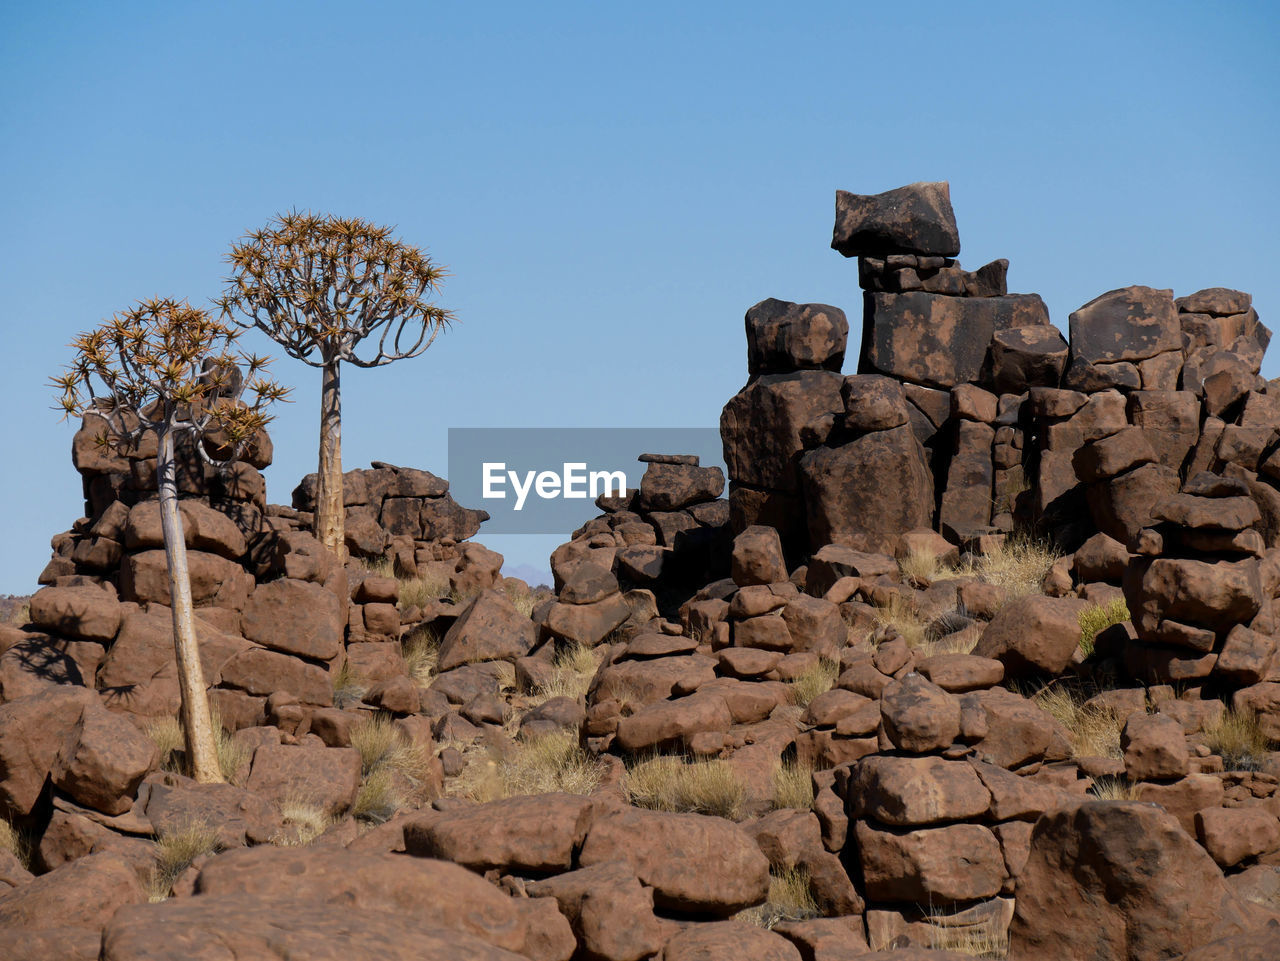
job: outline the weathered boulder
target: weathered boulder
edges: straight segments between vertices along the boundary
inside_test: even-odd
[[[856,826],[857,856],[861,863],[867,894],[871,900],[926,903],[965,901],[991,897],[999,893],[1007,872],[999,841],[988,827],[976,824],[960,824],[903,831],[881,829],[866,821],[859,821]]]
[[[948,748],[960,734],[961,706],[959,700],[916,673],[910,673],[901,680],[892,681],[884,689],[881,701],[881,713],[885,734],[897,748],[914,753],[927,753]]]
[[[440,644],[439,670],[443,672],[472,662],[492,660],[514,660],[527,654],[536,640],[536,630],[531,620],[520,613],[504,592],[490,589],[479,594],[463,611],[446,633]]]
[[[789,372],[804,369],[823,369],[839,372],[843,363],[849,328],[845,313],[836,307],[820,304],[797,304],[769,298],[747,310],[745,319],[748,350],[748,369],[750,375]]]
[[[1016,677],[1038,672],[1057,673],[1066,668],[1079,643],[1081,634],[1079,619],[1082,603],[1074,599],[1046,597],[1035,593],[1016,599],[1005,606],[987,626],[972,653],[981,657],[999,660],[1005,667],[1006,677]]]
[[[1127,719],[1122,732],[1121,739],[1126,775],[1131,781],[1176,779],[1188,772],[1189,753],[1182,726],[1174,717],[1136,713]]]
[[[840,190],[836,195],[836,216],[831,247],[846,257],[903,253],[952,257],[959,253],[960,245],[954,212],[951,206],[948,182],[920,182],[873,195],[862,195]]]
[[[668,923],[661,922],[653,913],[653,891],[642,885],[628,865],[621,861],[609,861],[527,884],[526,891],[533,898],[552,898],[569,922],[584,956],[606,961],[639,961],[658,952],[669,937]]]
[[[733,482],[774,491],[793,492],[799,488],[798,456],[805,447],[801,430],[822,417],[842,410],[841,389],[844,379],[837,373],[825,370],[763,375],[753,380],[726,403],[721,415],[720,429],[729,477]]]
[[[676,511],[693,504],[714,500],[720,496],[724,489],[724,475],[718,467],[703,467],[695,465],[660,463],[649,463],[642,478],[635,504],[635,510],[652,511]]]
[[[1069,321],[1072,358],[1092,364],[1109,364],[1126,361],[1141,361],[1162,353],[1181,350],[1181,328],[1171,292],[1137,285],[1104,293],[1070,315]]]
[[[663,953],[664,961],[707,961],[714,958],[738,958],[756,961],[801,961],[801,954],[793,944],[779,935],[744,922],[729,920],[692,925],[677,934],[668,941]]]
[[[121,606],[112,592],[93,586],[77,587],[44,587],[31,597],[29,610],[32,626],[60,636],[107,643],[111,642],[119,631],[122,619]]]
[[[637,753],[671,747],[686,747],[695,735],[708,732],[727,733],[735,720],[725,699],[718,693],[698,691],[688,696],[645,705],[618,722],[616,745],[626,752]]]
[[[756,525],[747,528],[734,538],[731,560],[733,581],[740,587],[783,582],[787,580],[787,569],[780,538],[774,528]]]
[[[845,545],[861,551],[891,554],[899,537],[906,531],[931,525],[934,487],[923,449],[908,425],[891,429],[868,433],[836,448],[822,447],[804,454],[800,461],[811,548],[816,549],[831,543]],[[882,483],[885,476],[895,477],[895,484]]]
[[[244,636],[269,648],[318,660],[330,660],[339,654],[343,638],[342,607],[338,596],[319,584],[285,577],[256,586],[242,613],[241,623]]]
[[[58,870],[41,876],[0,896],[0,931],[20,928],[43,929],[86,928],[100,931],[121,907],[146,901],[146,893],[133,866],[117,854],[105,852],[86,856]]]
[[[899,826],[920,826],[943,822],[975,819],[985,815],[991,804],[991,795],[971,765],[961,761],[949,761],[935,757],[909,757],[871,756],[855,762],[851,770],[847,795],[850,816],[861,818],[871,818],[883,824]]]
[[[626,861],[641,882],[653,888],[656,906],[681,913],[724,917],[765,900],[769,885],[769,862],[742,828],[721,818],[692,814],[674,814],[625,808],[597,816],[582,848],[578,862],[584,867],[616,860]]]
[[[269,743],[259,746],[254,752],[249,777],[245,783],[248,790],[280,803],[293,801],[315,806],[325,817],[344,815],[355,801],[361,778],[361,761],[359,752],[352,748],[329,748],[322,746]]]
[[[1177,957],[1226,933],[1223,908],[1231,909],[1233,899],[1217,866],[1170,814],[1151,804],[1093,801],[1047,814],[1034,826],[1029,859],[1018,881],[1016,909],[1010,931],[1010,954],[1059,961],[1091,957],[1133,961]]]
[[[506,872],[529,872],[541,874],[567,870],[572,867],[574,854],[585,838],[595,812],[589,798],[576,795],[553,793],[543,795],[515,797],[445,812],[406,824],[404,831],[406,851],[412,855],[450,861],[478,871],[498,868]]]

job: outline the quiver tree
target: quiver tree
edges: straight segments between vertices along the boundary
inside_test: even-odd
[[[196,638],[183,523],[178,506],[176,443],[185,436],[202,459],[215,466],[229,465],[269,420],[264,408],[288,392],[263,375],[268,361],[233,350],[240,330],[184,302],[157,298],[140,303],[73,341],[76,359],[54,383],[61,393],[59,406],[69,415],[95,415],[104,426],[96,441],[104,447],[135,448],[144,432],[154,432],[157,440],[157,485],[167,566],[186,753],[193,777],[200,782],[223,781]]]
[[[341,454],[340,365],[344,362],[369,369],[422,354],[453,316],[431,301],[445,272],[419,249],[392,238],[391,229],[360,220],[295,213],[287,214],[233,246],[228,259],[234,269],[221,305],[227,317],[238,310],[244,325],[260,328],[294,358],[322,370],[320,439],[314,530],[319,540],[339,557],[345,557],[345,524]]]

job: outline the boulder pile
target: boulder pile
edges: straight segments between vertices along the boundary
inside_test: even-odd
[[[349,560],[329,555],[310,533],[316,478],[303,478],[289,508],[265,502],[266,435],[231,474],[210,473],[192,456],[180,479],[200,643],[226,783],[200,785],[182,775],[178,689],[151,449],[104,455],[86,421],[73,450],[85,483],[86,516],[57,538],[26,626],[0,625],[0,958],[119,961],[238,957],[591,961],[1045,959],[1271,960],[1280,934],[1280,667],[1275,655],[1280,577],[1280,392],[1257,375],[1268,337],[1246,295],[1214,288],[1183,298],[1141,286],[1108,292],[1071,315],[1069,341],[1054,328],[1039,297],[1007,293],[1005,260],[965,272],[947,184],[917,184],[876,196],[839,193],[833,248],[858,260],[865,319],[857,374],[842,374],[849,324],[837,307],[766,300],[747,311],[748,383],[725,407],[721,424],[729,481],[688,454],[647,454],[639,489],[596,501],[601,511],[553,553],[551,594],[501,577],[502,556],[472,541],[486,515],[456,505],[441,477],[379,462],[343,476]]]

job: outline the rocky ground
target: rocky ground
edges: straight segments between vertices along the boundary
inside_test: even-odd
[[[185,778],[167,583],[153,487],[154,449],[103,453],[89,418],[72,444],[85,489],[85,516],[57,537],[26,619],[0,626],[0,954],[15,959],[665,959],[1159,959],[1259,961],[1280,956],[1280,681],[1274,603],[1280,592],[1279,390],[1257,374],[1269,334],[1238,291],[1111,291],[1073,314],[1068,344],[1034,295],[1008,295],[1003,261],[965,272],[945,184],[921,184],[875,197],[839,196],[834,248],[858,259],[867,312],[858,374],[841,375],[849,325],[837,307],[764,301],[746,314],[749,378],[721,419],[729,478],[680,454],[648,454],[640,488],[613,499],[551,556],[551,589],[501,577],[502,558],[473,540],[486,516],[454,503],[443,478],[382,462],[345,474],[348,560],[335,559],[310,535],[315,477],[303,479],[287,508],[265,499],[271,440],[263,434],[234,473],[214,473],[189,456],[180,479],[203,665],[218,718],[221,785]]]

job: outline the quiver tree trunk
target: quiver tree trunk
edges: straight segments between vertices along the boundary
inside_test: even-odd
[[[218,759],[211,715],[195,630],[183,523],[178,506],[174,435],[167,429],[160,432],[158,458],[158,490],[169,583],[174,639],[186,752],[192,776],[201,784],[224,781]]]
[[[315,533],[320,542],[340,559],[345,559],[345,521],[341,449],[340,360],[334,358],[326,361],[322,369],[322,389],[318,476],[314,526]]]

